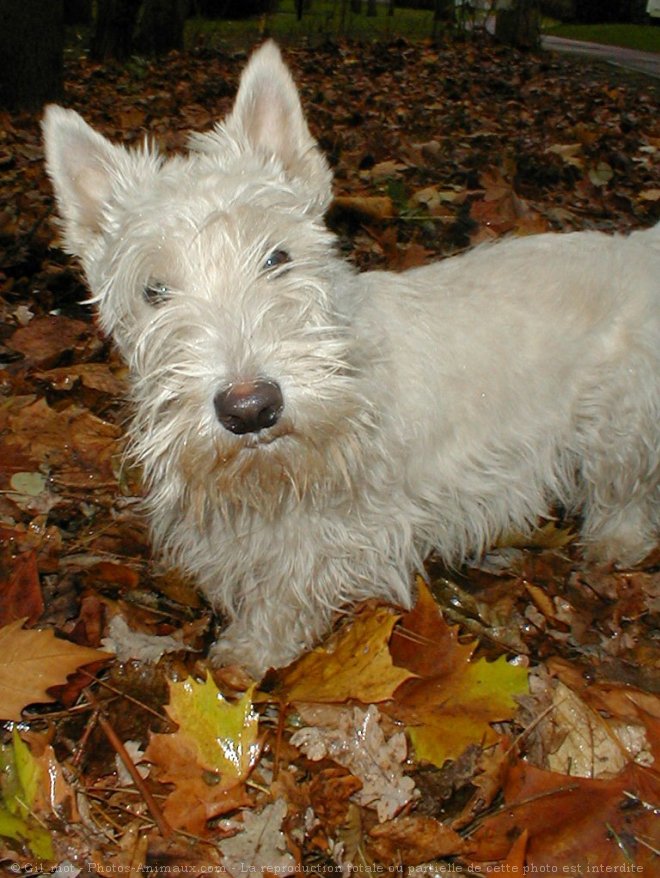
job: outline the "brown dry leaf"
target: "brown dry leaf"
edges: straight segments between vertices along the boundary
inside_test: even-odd
[[[312,779],[309,785],[309,800],[315,814],[322,822],[325,827],[331,831],[345,823],[348,811],[349,801],[354,794],[359,791],[362,785],[361,781],[344,768],[333,766],[319,770]]]
[[[526,854],[529,835],[528,830],[525,829],[517,838],[512,845],[503,864],[506,874],[525,874]]]
[[[467,842],[469,860],[478,864],[509,857],[511,843],[524,832],[528,833],[526,866],[562,870],[564,866],[600,872],[608,867],[638,866],[652,874],[657,862],[652,840],[657,837],[657,816],[654,812],[660,797],[660,778],[655,771],[631,764],[615,778],[605,779],[575,778],[542,770],[520,760],[509,771],[504,786],[505,805],[499,813],[485,819]]]
[[[334,200],[331,209],[336,212],[351,213],[370,220],[384,220],[393,218],[396,212],[392,200],[387,196],[337,196]]]
[[[481,814],[490,807],[499,794],[507,772],[515,757],[509,741],[503,737],[494,747],[481,751],[478,763],[478,769],[471,779],[470,784],[475,788],[475,792],[459,814],[452,822],[452,828],[458,831],[470,825],[477,815]]]
[[[298,731],[291,737],[291,744],[299,748],[312,762],[328,758],[345,767],[362,782],[362,788],[354,794],[355,800],[362,805],[376,809],[380,822],[390,819],[412,800],[415,792],[414,780],[402,774],[407,755],[406,735],[398,731],[386,739],[381,725],[379,712],[375,705],[370,705],[366,712],[360,708],[334,708],[334,719],[330,713],[330,708],[324,709],[325,726],[309,726]],[[312,709],[307,709],[304,716],[309,716]]]
[[[27,704],[49,702],[55,700],[46,692],[50,688],[65,683],[68,676],[81,666],[113,658],[108,653],[80,646],[55,637],[51,630],[26,630],[22,628],[24,620],[18,620],[0,629],[0,718],[19,721],[22,710]]]
[[[202,837],[208,833],[207,824],[209,820],[240,809],[254,807],[254,802],[243,784],[238,784],[228,789],[216,784],[214,777],[198,773],[191,763],[187,774],[182,762],[181,774],[177,776],[175,788],[169,794],[163,807],[163,814],[169,825],[178,830]],[[155,751],[150,755],[155,758]],[[183,757],[190,754],[183,753]]]
[[[424,581],[418,576],[417,583],[417,600],[414,608],[402,616],[399,623],[394,630],[390,642],[390,652],[396,665],[410,670],[420,677],[431,677],[450,672],[455,666],[470,661],[477,643],[461,644],[458,639],[458,626],[449,626],[445,621],[432,595]]]
[[[58,315],[46,315],[46,316],[34,318],[28,325],[17,329],[6,343],[9,348],[21,353],[29,364],[43,368],[55,363],[66,351],[82,342],[93,330],[90,325],[81,321]]]
[[[9,418],[10,439],[7,444],[12,454],[15,449],[28,455],[38,464],[44,463],[52,469],[53,480],[60,485],[91,490],[107,484],[115,485],[113,459],[118,450],[121,429],[93,415],[86,409],[72,405],[60,412],[50,408],[44,399],[39,399],[26,405],[17,406]]]
[[[584,168],[584,159],[582,156],[582,151],[583,143],[572,143],[568,144],[553,144],[544,151],[548,154],[554,154],[559,156],[566,164],[571,165],[579,169]]]
[[[541,718],[536,732],[546,741],[546,766],[549,770],[581,777],[610,777],[619,773],[631,759],[643,764],[651,764],[652,758],[642,722],[620,722],[611,717],[607,719],[591,708],[569,688],[559,681],[552,692],[553,710]]]
[[[608,682],[593,683],[586,678],[582,668],[557,657],[551,657],[546,664],[549,671],[579,695],[585,702],[595,709],[606,711],[619,719],[634,720],[640,718],[640,711],[660,720],[660,695],[650,692],[646,692],[624,683]]]
[[[78,381],[87,388],[109,394],[118,398],[122,397],[126,394],[127,384],[107,363],[83,363],[75,365],[60,367],[35,373],[34,377],[38,380],[47,382],[53,388],[60,391],[72,390]]]
[[[9,575],[5,583],[0,576],[0,592],[2,596],[2,602],[0,606],[0,626],[21,619],[30,625],[34,625],[40,617],[44,609],[43,595],[41,590],[36,551],[32,550],[19,554],[13,561]]]
[[[383,864],[390,866],[404,863],[409,866],[413,866],[428,862],[433,859],[460,855],[466,846],[460,835],[434,818],[413,814],[400,817],[371,828],[368,849],[370,855]]]
[[[329,638],[324,645],[305,655],[282,673],[279,696],[288,702],[342,702],[352,698],[367,703],[376,703],[389,699],[398,685],[416,675],[410,671],[394,667],[388,646],[392,630],[398,618],[390,609],[383,607],[372,608],[368,605],[350,622]]]
[[[508,533],[498,540],[498,547],[534,548],[539,549],[560,549],[565,547],[575,540],[576,534],[572,528],[558,527],[554,521],[549,521],[529,534],[524,534],[513,532]]]

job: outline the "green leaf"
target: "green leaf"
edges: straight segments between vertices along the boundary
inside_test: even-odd
[[[260,745],[257,740],[258,726],[258,716],[252,704],[253,686],[235,703],[227,702],[217,688],[210,675],[204,682],[198,682],[190,678],[180,683],[170,683],[170,703],[167,709],[170,716],[179,726],[178,736],[185,737],[195,748],[198,763],[207,770],[218,772],[226,779],[240,780],[248,774],[260,751]]]
[[[32,814],[43,780],[41,768],[33,756],[29,748],[22,740],[14,726],[12,734],[12,744],[0,747],[0,836],[25,841],[33,855],[41,860],[53,860],[54,854],[50,833],[36,822]]]
[[[41,494],[45,489],[47,481],[46,477],[40,472],[17,472],[11,477],[10,484],[12,489],[18,493],[23,495],[32,497]]]
[[[14,726],[13,733],[14,761],[19,789],[26,813],[33,808],[41,778],[41,771],[30,750],[20,737]]]

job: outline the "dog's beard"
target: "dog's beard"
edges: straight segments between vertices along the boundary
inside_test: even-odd
[[[274,519],[292,505],[308,503],[311,508],[336,491],[352,493],[360,483],[364,471],[366,450],[372,446],[375,423],[372,411],[359,393],[348,394],[344,391],[334,400],[328,398],[305,412],[305,419],[284,416],[272,428],[255,433],[235,436],[224,430],[202,406],[169,403],[156,414],[145,405],[138,406],[131,430],[131,453],[143,470],[150,507],[173,504],[193,510],[199,523],[214,510],[230,518],[238,512],[252,511],[267,519]]]

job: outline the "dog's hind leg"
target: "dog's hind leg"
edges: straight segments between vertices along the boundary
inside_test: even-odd
[[[579,459],[583,490],[583,525],[582,534],[586,556],[605,561],[615,561],[627,565],[641,561],[654,547],[659,537],[660,521],[660,435],[657,428],[660,418],[660,397],[653,361],[639,359],[613,374],[601,374],[598,391],[583,408],[581,420]]]

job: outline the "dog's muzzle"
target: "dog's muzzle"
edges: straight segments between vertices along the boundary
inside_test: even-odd
[[[233,383],[215,394],[213,402],[217,418],[225,429],[237,435],[259,432],[275,425],[279,419],[284,407],[284,402],[280,386],[273,380],[260,379],[260,380]]]

